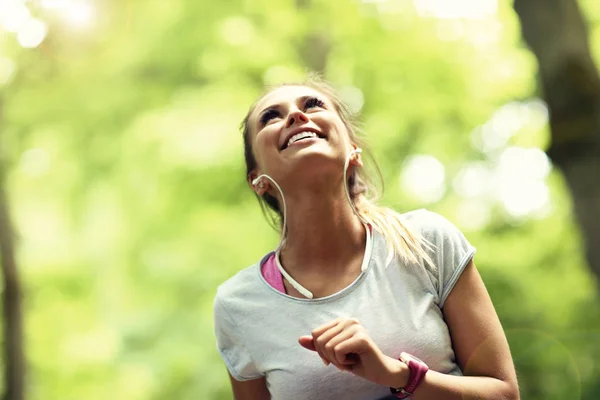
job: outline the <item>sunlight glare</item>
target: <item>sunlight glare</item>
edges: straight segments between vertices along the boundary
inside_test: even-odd
[[[49,10],[55,10],[59,16],[72,26],[82,28],[90,25],[93,19],[94,13],[94,8],[88,1],[82,0],[41,0],[40,5]]]
[[[442,163],[436,158],[430,155],[416,155],[410,157],[404,161],[401,175],[400,177],[401,185],[406,192],[423,202],[432,203],[439,201],[443,196],[445,192],[445,169]]]
[[[455,19],[459,18],[472,19],[482,19],[497,14],[498,4],[497,0],[455,0],[451,1],[445,0],[413,0],[416,9],[418,14],[423,17],[433,17],[441,19]]]
[[[524,130],[538,130],[547,124],[548,118],[548,114],[547,107],[544,102],[538,99],[533,99],[525,102],[511,102],[504,105],[494,112],[488,121],[481,126],[476,128],[471,135],[471,141],[473,146],[483,153],[488,153],[503,149],[507,146],[510,139]]]
[[[42,21],[37,19],[31,18],[24,24],[20,28],[17,34],[17,40],[22,47],[27,48],[34,48],[41,44],[46,36],[47,32],[47,25]]]
[[[24,5],[22,1],[16,0],[0,0],[0,24],[5,31],[12,32],[18,32],[31,18],[30,10]]]
[[[48,173],[51,167],[51,161],[50,156],[46,150],[39,148],[34,148],[26,151],[21,155],[19,167],[23,173],[31,177],[36,178],[41,177]]]
[[[550,161],[544,152],[536,148],[529,149],[517,147],[508,147],[500,156],[497,168],[497,197],[507,212],[513,217],[542,216],[550,210],[550,192],[545,180],[551,169]]]
[[[462,20],[456,19],[445,19],[439,21],[436,25],[437,35],[440,40],[447,41],[457,41],[464,37],[465,33],[465,25]]]
[[[457,174],[453,181],[453,187],[456,193],[465,198],[482,197],[488,195],[491,191],[494,178],[494,174],[484,162],[471,162],[464,166]]]
[[[71,2],[71,0],[40,0],[39,4],[42,8],[49,9],[57,9],[61,8],[68,7]]]
[[[543,182],[537,181],[533,182],[529,182],[521,180],[509,179],[502,179],[500,186],[500,199],[505,209],[512,217],[521,218],[531,215],[545,215],[550,207],[549,203],[550,197],[547,185]]]
[[[351,112],[356,113],[360,112],[364,104],[364,96],[362,91],[358,88],[354,86],[346,86],[340,89],[339,94],[343,101],[349,108]]]
[[[490,222],[491,218],[490,204],[486,200],[480,199],[470,199],[460,202],[456,209],[456,217],[458,225],[465,230],[475,231],[483,228]]]
[[[65,8],[65,17],[72,25],[81,27],[88,26],[91,22],[93,17],[94,11],[91,5],[87,3],[79,2],[70,5]]]

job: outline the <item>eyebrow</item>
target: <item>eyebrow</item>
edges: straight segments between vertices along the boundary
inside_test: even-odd
[[[261,111],[258,115],[258,122],[262,118],[263,114],[269,111],[274,109],[278,109],[280,106],[280,104],[276,104],[267,107]],[[296,101],[299,102],[297,101],[305,102],[307,99],[316,97],[320,99],[322,98],[316,95],[305,95],[297,98]]]

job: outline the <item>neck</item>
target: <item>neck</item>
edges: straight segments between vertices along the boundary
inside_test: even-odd
[[[296,197],[292,194],[286,198],[287,206],[287,236],[285,244],[281,252],[281,261],[286,270],[293,276],[300,275],[322,275],[335,274],[347,270],[349,265],[356,265],[354,261],[362,259],[366,237],[365,229],[360,219],[356,217],[341,188],[342,193],[308,193],[304,191],[301,196]]]

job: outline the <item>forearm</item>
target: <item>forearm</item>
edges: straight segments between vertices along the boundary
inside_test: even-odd
[[[427,373],[423,381],[414,393],[413,400],[519,400],[519,395],[516,383],[506,382],[496,378],[479,376],[457,376],[444,374],[430,370]]]

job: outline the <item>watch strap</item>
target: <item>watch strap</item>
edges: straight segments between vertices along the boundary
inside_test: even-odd
[[[403,353],[401,356],[400,360],[404,362],[409,368],[410,373],[408,382],[406,386],[402,388],[390,388],[391,393],[395,395],[398,398],[405,399],[412,395],[421,383],[429,369],[427,365],[423,362],[410,355]]]

